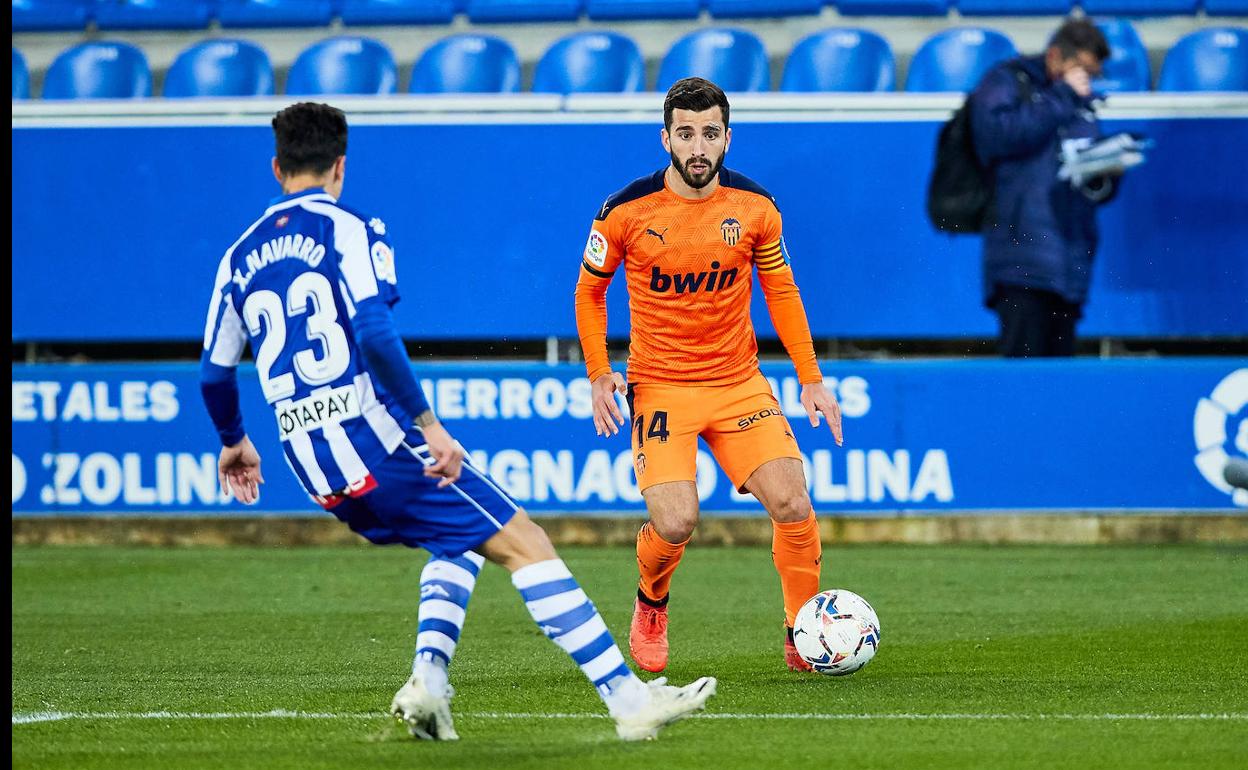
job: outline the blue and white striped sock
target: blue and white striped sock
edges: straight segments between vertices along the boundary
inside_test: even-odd
[[[470,551],[456,558],[432,557],[422,571],[420,586],[421,600],[418,615],[418,626],[413,673],[421,676],[429,690],[436,695],[444,694],[447,683],[447,670],[460,637],[468,603],[484,560],[482,556]]]
[[[630,670],[599,613],[561,560],[555,559],[527,565],[512,573],[512,582],[519,591],[530,613],[545,635],[571,656],[596,689],[613,715],[630,713],[643,706],[648,695],[645,686]]]

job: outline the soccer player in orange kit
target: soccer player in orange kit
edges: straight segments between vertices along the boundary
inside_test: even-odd
[[[792,646],[792,627],[797,609],[819,590],[821,549],[818,527],[808,495],[798,446],[770,386],[758,368],[757,344],[750,318],[752,271],[756,268],[773,323],[798,372],[802,403],[813,427],[825,416],[838,445],[842,444],[841,413],[835,397],[825,387],[782,235],[781,216],[773,198],[760,185],[721,165],[731,142],[728,101],[722,89],[699,77],[677,81],[666,94],[661,141],[672,158],[669,167],[636,180],[606,200],[592,225],[576,290],[576,320],[592,387],[595,428],[599,435],[615,435],[626,422],[615,400],[616,391],[628,396],[635,472],[650,516],[636,538],[640,580],[630,634],[630,653],[641,668],[657,673],[667,666],[668,587],[699,516],[699,502],[695,484],[696,441],[701,435],[736,488],[757,496],[773,520],[773,558],[781,580],[786,625],[785,660],[792,670],[811,670]],[[606,290],[621,263],[627,279],[632,323],[628,379],[611,370],[606,343]]]

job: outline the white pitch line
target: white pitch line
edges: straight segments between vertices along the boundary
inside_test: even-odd
[[[851,713],[837,714],[815,713],[697,713],[690,718],[718,720],[776,720],[859,721],[885,720],[914,721],[962,720],[969,721],[1001,720],[1026,721],[1115,721],[1172,721],[1206,720],[1239,721],[1248,720],[1248,713],[1168,714],[1137,713],[1133,714],[1042,714],[944,713]],[[573,713],[569,714],[509,712],[479,712],[460,715],[469,718],[498,719],[564,719],[607,718],[606,714]]]
[[[177,712],[165,711],[143,712],[71,712],[51,711],[22,714],[13,714],[12,721],[13,725],[69,720],[126,720],[130,719],[149,720],[208,720],[277,718],[323,720],[376,718],[383,715],[364,713],[329,713],[307,712],[277,709],[265,712]]]
[[[1133,713],[1075,714],[943,713],[856,713],[833,714],[821,713],[696,713],[693,718],[719,720],[901,721],[1248,721],[1248,713],[1205,713],[1183,714]],[[381,713],[321,713],[277,709],[264,712],[72,712],[50,711],[13,714],[12,725],[19,725],[71,720],[237,720],[274,719],[319,720],[366,720],[386,717]],[[607,714],[593,713],[468,712],[457,716],[470,719],[541,720],[606,719]]]

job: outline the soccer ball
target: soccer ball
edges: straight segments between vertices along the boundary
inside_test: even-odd
[[[818,673],[835,676],[852,674],[867,664],[877,652],[881,633],[878,617],[871,605],[855,593],[842,589],[833,589],[819,593],[806,602],[797,613],[793,629],[794,644],[799,654]]]

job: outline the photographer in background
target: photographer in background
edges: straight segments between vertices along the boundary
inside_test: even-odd
[[[995,196],[984,226],[984,301],[1000,318],[999,352],[1006,357],[1073,356],[1076,325],[1087,297],[1092,264],[1097,247],[1096,206],[1109,200],[1116,191],[1116,177],[1102,174],[1075,186],[1058,178],[1062,142],[1100,137],[1091,84],[1111,52],[1104,36],[1090,20],[1068,20],[1054,35],[1043,55],[1012,59],[991,69],[968,97],[973,143],[978,159],[990,170]]]

